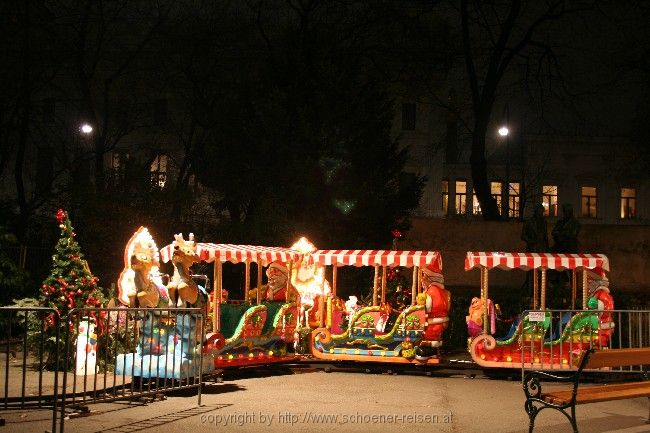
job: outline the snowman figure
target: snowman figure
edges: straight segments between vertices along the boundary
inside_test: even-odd
[[[76,363],[75,374],[78,375],[94,374],[96,367],[97,336],[94,322],[87,318],[82,318],[78,325],[78,334],[76,342]]]

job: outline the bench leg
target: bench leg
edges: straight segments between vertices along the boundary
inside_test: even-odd
[[[533,402],[529,400],[528,399],[525,403],[525,409],[527,413],[529,416],[529,433],[533,433],[534,427],[535,419],[540,409],[534,406]]]
[[[578,433],[577,423],[576,418],[575,407],[575,403],[572,407],[571,405],[571,413],[570,422],[573,428],[573,432],[576,433]]]
[[[547,408],[551,408],[559,410],[569,421],[573,429],[573,433],[579,433],[577,425],[575,409],[575,405],[570,407],[571,411],[570,415],[566,410],[560,408],[551,406],[537,407],[534,406],[530,400],[525,403],[525,409],[529,416],[529,433],[533,433],[535,421],[536,417],[541,410]],[[648,423],[650,423],[650,419],[649,417]]]
[[[534,429],[535,418],[538,412],[536,411],[533,413],[529,413],[529,433],[533,433]]]

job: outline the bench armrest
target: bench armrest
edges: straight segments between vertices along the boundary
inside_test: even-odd
[[[529,372],[524,376],[523,389],[527,399],[536,398],[540,398],[542,391],[541,379],[551,379],[556,382],[560,382],[567,383],[565,382],[573,383],[574,399],[579,381],[579,371],[569,375],[558,375],[540,371],[532,371],[534,372]]]

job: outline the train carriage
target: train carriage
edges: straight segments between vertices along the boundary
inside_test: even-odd
[[[264,299],[262,274],[264,267],[277,269],[281,265],[287,268],[289,276],[293,266],[300,262],[302,255],[298,252],[287,248],[228,244],[196,243],[196,254],[201,262],[213,263],[213,284],[209,304],[208,334],[204,346],[205,355],[213,357],[215,368],[223,368],[295,361],[299,358],[294,352],[295,331],[298,321],[300,299],[288,280],[282,290],[285,295],[280,299]],[[228,291],[223,286],[223,266],[228,263],[245,264],[244,300],[230,300],[227,295]],[[254,298],[248,298],[253,265],[257,268],[255,286],[257,290]],[[161,249],[162,262],[170,261],[173,254],[173,245],[169,245]]]
[[[437,347],[442,344],[442,333],[448,322],[449,294],[444,289],[442,278],[442,259],[440,253],[435,251],[351,250],[317,250],[304,258],[331,268],[332,280],[331,296],[320,296],[320,311],[325,311],[320,316],[319,326],[311,333],[311,353],[315,358],[324,360],[393,363],[411,363],[436,364],[440,362],[437,356],[417,356],[420,346]],[[347,266],[359,267],[366,266],[374,268],[373,288],[371,306],[357,308],[337,297],[337,276],[339,268]],[[406,268],[412,271],[410,304],[401,309],[396,309],[387,299],[387,281],[390,270],[398,267]],[[431,295],[428,288],[421,284],[425,270],[439,276],[439,283],[429,289],[435,293]],[[436,335],[435,339],[428,341],[427,336],[432,332]],[[433,298],[443,300],[436,304]]]
[[[609,270],[609,260],[604,254],[571,254],[484,252],[467,252],[465,262],[465,270],[480,269],[481,298],[474,298],[467,317],[469,339],[468,346],[472,359],[482,367],[497,368],[520,368],[524,365],[539,369],[553,369],[572,368],[571,358],[580,351],[592,347],[601,348],[607,346],[612,332],[608,310],[613,309],[613,301],[608,289],[599,296],[589,292],[593,280],[604,281]],[[496,269],[533,271],[532,283],[533,287],[531,311],[524,314],[514,322],[506,336],[493,337],[494,329],[495,309],[489,294],[489,272]],[[571,309],[554,313],[546,308],[548,270],[557,271],[569,271],[571,286]],[[578,299],[578,273],[581,273],[582,293]]]

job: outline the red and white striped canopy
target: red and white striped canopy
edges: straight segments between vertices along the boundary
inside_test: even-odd
[[[543,268],[547,269],[562,270],[568,270],[581,268],[592,269],[601,269],[609,273],[609,262],[607,257],[603,254],[564,254],[542,253],[517,253],[495,252],[467,252],[465,263],[465,270],[469,270],[477,267],[483,267],[489,269],[497,268],[509,270],[512,269],[522,269],[526,270]]]
[[[317,250],[310,255],[308,260],[322,265],[355,266],[359,267],[364,266],[399,266],[408,267],[419,266],[421,267],[433,263],[437,263],[439,269],[442,270],[442,262],[441,253],[434,251],[405,251],[383,250]]]
[[[210,262],[217,260],[224,262],[229,261],[233,263],[250,262],[260,263],[265,266],[275,261],[280,261],[286,263],[290,261],[295,263],[301,260],[302,256],[300,252],[287,248],[244,245],[204,243],[197,243],[196,246],[197,255],[201,261]],[[162,262],[168,262],[171,258],[173,251],[173,244],[169,244],[160,250]]]

